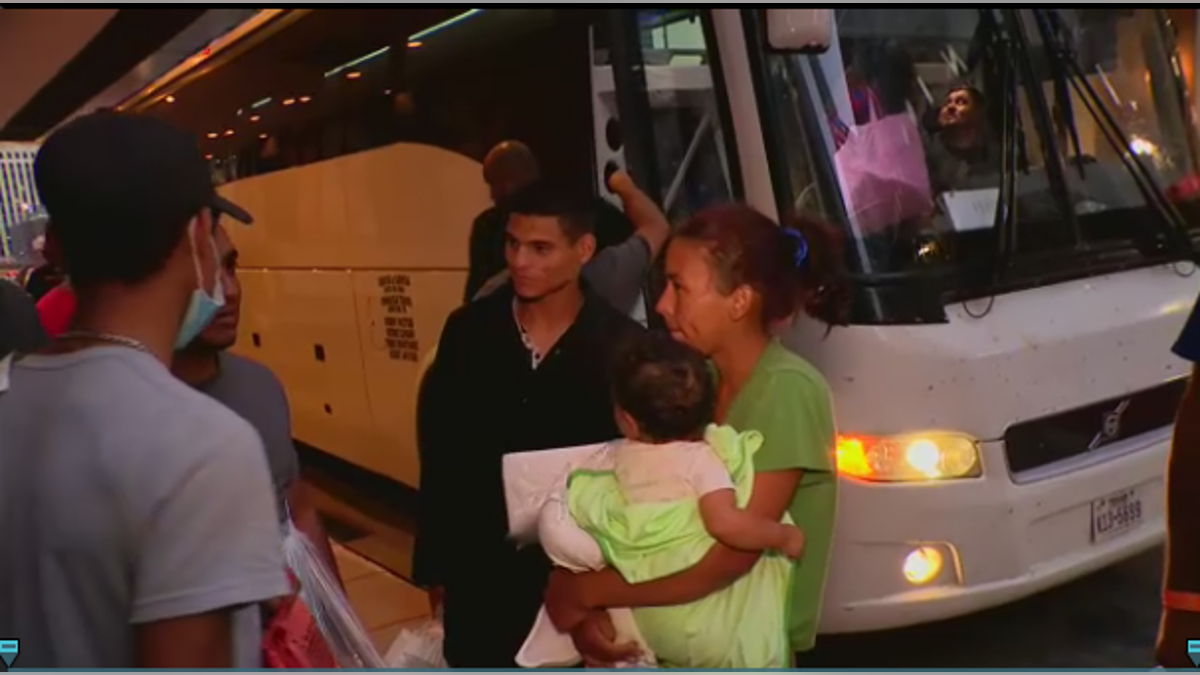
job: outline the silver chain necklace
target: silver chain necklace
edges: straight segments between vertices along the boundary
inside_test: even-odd
[[[57,340],[89,340],[103,342],[136,350],[148,354],[152,354],[151,350],[143,343],[134,339],[118,335],[95,331],[86,331],[78,330],[64,333],[58,336]]]

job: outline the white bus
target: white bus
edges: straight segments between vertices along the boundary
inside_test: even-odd
[[[1200,288],[1192,260],[1199,211],[1192,192],[1198,149],[1173,26],[1161,10],[1074,9],[1051,11],[938,7],[934,9],[745,10],[739,9],[379,9],[277,10],[121,104],[123,108],[165,117],[196,131],[228,193],[256,213],[255,227],[233,233],[242,252],[244,299],[241,351],[272,366],[288,388],[298,439],[351,463],[418,489],[413,412],[418,364],[436,342],[444,317],[461,301],[470,223],[489,205],[478,162],[493,142],[521,138],[537,152],[547,173],[601,195],[606,171],[625,166],[677,222],[710,203],[740,199],[775,217],[800,211],[843,224],[856,293],[852,325],[829,334],[802,321],[787,337],[789,345],[821,367],[835,391],[842,484],[833,564],[821,627],[824,633],[876,630],[944,619],[1015,600],[1152,548],[1163,538],[1163,476],[1172,418],[1188,370],[1168,350]],[[796,50],[814,39],[824,50]]]

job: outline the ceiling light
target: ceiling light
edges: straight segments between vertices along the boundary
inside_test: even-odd
[[[175,102],[176,100],[174,96],[172,95],[167,95],[164,99],[165,102],[170,104]]]
[[[259,133],[259,138],[264,140],[268,138],[270,136],[266,133],[261,133],[260,135]]]
[[[408,37],[408,43],[419,41],[424,38],[471,17],[475,16],[484,11],[481,9],[470,9],[470,10],[423,30],[413,34]]]
[[[250,122],[257,122],[261,120],[261,116],[257,115],[254,115],[249,118]]]
[[[420,41],[409,41],[406,46],[411,49],[416,49],[421,47],[423,43]]]
[[[383,55],[390,51],[391,46],[386,46],[379,49],[340,65],[324,73],[324,77],[328,78],[350,69],[365,62]]]
[[[234,133],[235,133],[233,129],[228,129],[224,132],[224,136],[229,137],[234,135]]]
[[[311,101],[313,99],[309,96],[306,95],[304,96],[299,97],[299,102],[303,104],[303,103],[307,103]]]
[[[347,79],[358,79],[362,77],[362,73],[358,71],[351,71],[346,74]]]
[[[215,139],[219,137],[219,134],[215,132],[211,132],[207,134],[207,138],[211,139]]]
[[[206,160],[211,160],[213,159],[213,155],[211,154],[206,154],[205,157]]]
[[[286,106],[290,106],[294,104],[295,104],[296,100],[294,98],[290,98],[283,101],[282,100],[282,105]]]

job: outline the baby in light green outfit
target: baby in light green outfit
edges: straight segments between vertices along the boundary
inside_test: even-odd
[[[574,569],[616,568],[632,584],[664,577],[694,565],[716,541],[741,550],[778,552],[766,554],[749,574],[723,590],[688,605],[613,611],[618,632],[627,632],[662,665],[689,668],[776,668],[790,665],[785,612],[791,562],[804,551],[804,533],[789,522],[779,522],[746,512],[754,477],[752,458],[763,440],[760,434],[712,425],[716,389],[703,356],[666,336],[649,332],[621,350],[613,370],[615,414],[625,438],[609,445],[610,470],[575,471],[562,498],[552,499],[543,512],[539,535],[546,552],[560,565]],[[548,623],[542,616],[522,654],[532,656]]]

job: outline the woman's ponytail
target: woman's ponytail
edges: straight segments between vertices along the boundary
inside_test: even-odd
[[[830,326],[843,326],[848,324],[853,296],[845,263],[844,237],[838,228],[826,222],[807,217],[795,217],[784,228],[784,232],[792,247],[793,254],[798,262],[797,269],[798,291],[802,298],[801,306],[808,315]]]

